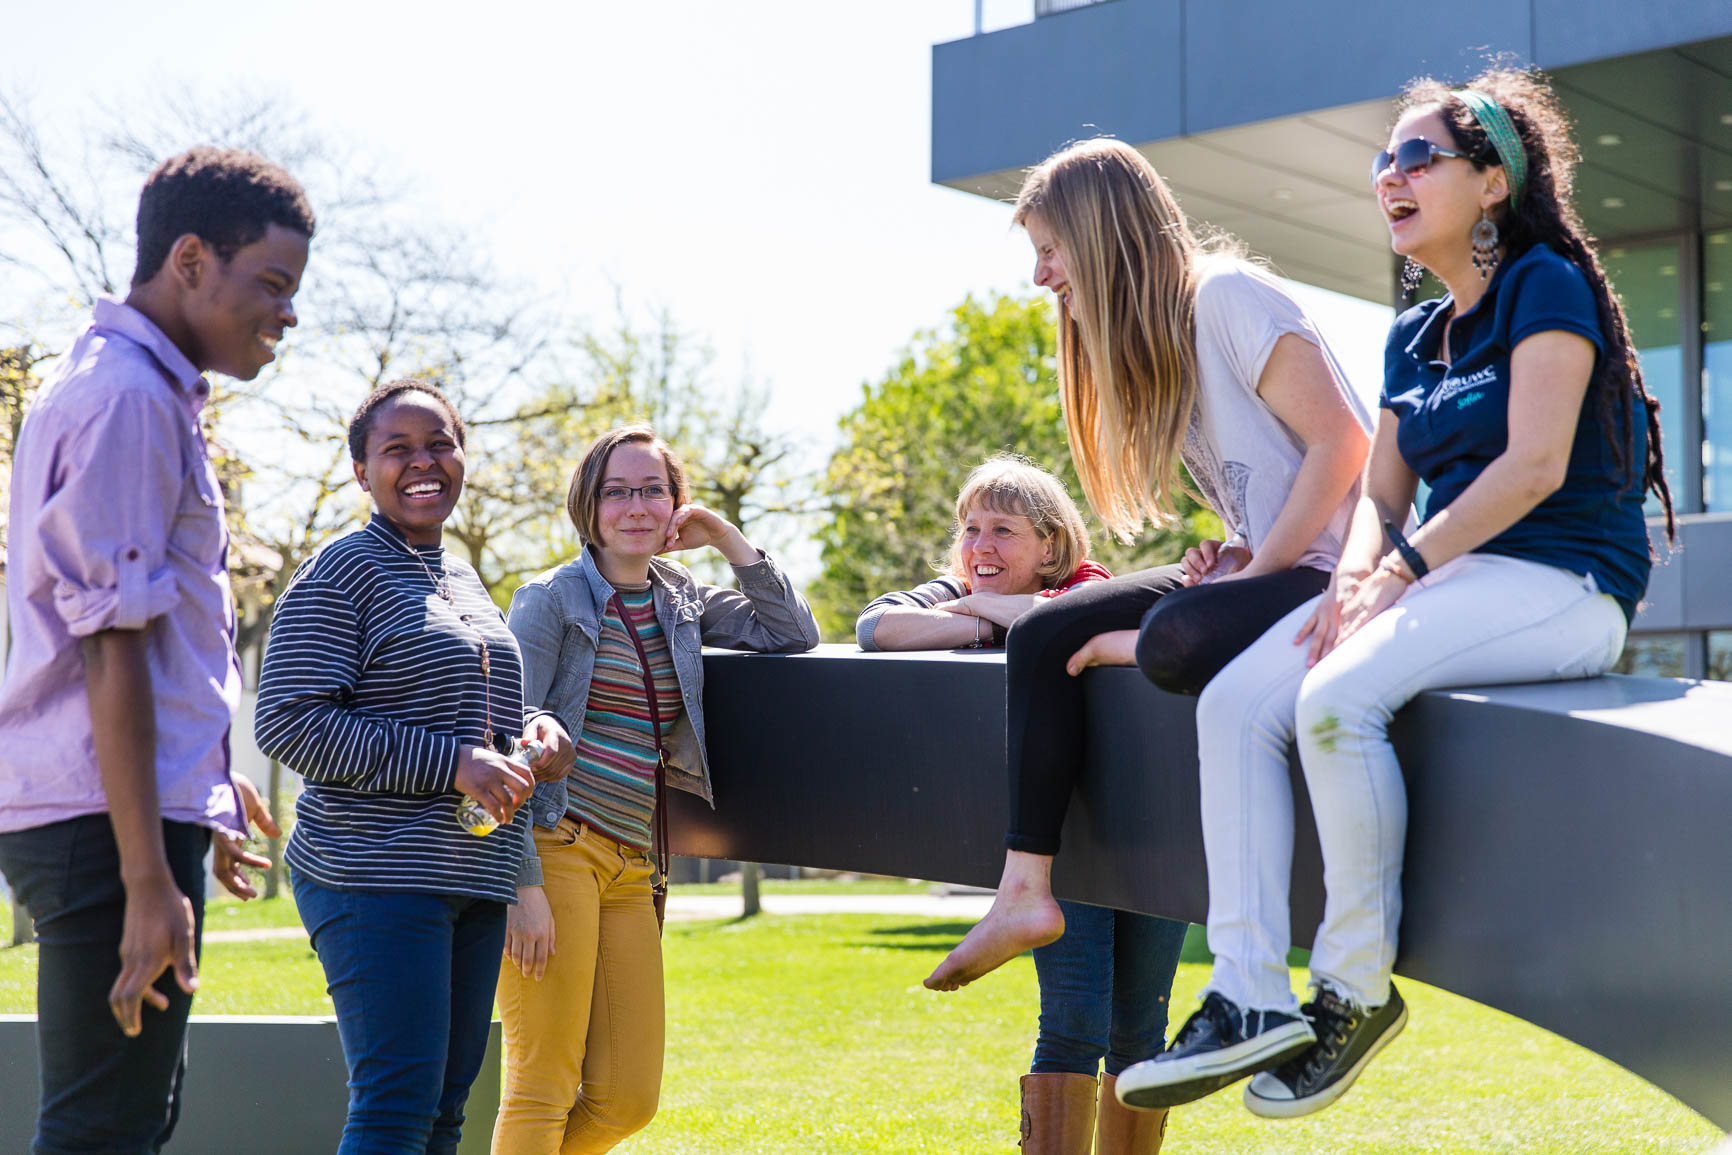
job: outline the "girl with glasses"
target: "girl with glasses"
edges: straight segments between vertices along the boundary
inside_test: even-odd
[[[572,476],[566,509],[584,545],[577,558],[522,585],[513,596],[507,624],[523,650],[525,698],[560,718],[576,740],[575,766],[567,779],[537,785],[529,807],[533,820],[497,985],[508,1058],[504,1094],[492,1145],[496,1155],[572,1155],[608,1151],[653,1118],[658,1100],[665,1041],[656,856],[666,854],[664,785],[711,797],[702,708],[702,645],[770,652],[805,652],[820,640],[813,613],[775,563],[718,513],[689,502],[684,465],[648,425],[628,425],[603,434],[590,445]],[[731,564],[739,589],[703,584],[663,552],[712,546]]]
[[[1391,982],[1400,914],[1407,797],[1386,726],[1399,708],[1426,688],[1590,677],[1617,659],[1651,565],[1643,494],[1657,493],[1671,536],[1672,512],[1663,472],[1656,404],[1645,390],[1622,307],[1588,243],[1570,197],[1577,154],[1555,96],[1535,73],[1492,70],[1456,91],[1428,79],[1411,85],[1372,178],[1395,252],[1434,274],[1449,291],[1398,316],[1388,340],[1377,432],[1345,547],[1326,592],[1293,611],[1218,675],[1201,697],[1198,718],[1214,970],[1202,1004],[1165,1053],[1128,1069],[1118,1086],[1125,1103],[1160,1108],[1192,1100],[1254,1073],[1243,1100],[1259,1116],[1298,1117],[1334,1103],[1406,1022],[1407,1009]],[[1327,901],[1311,959],[1312,999],[1299,1007],[1286,970],[1293,815],[1286,756],[1296,742],[1322,846]],[[1430,486],[1423,521],[1410,536],[1401,529],[1420,478]]]

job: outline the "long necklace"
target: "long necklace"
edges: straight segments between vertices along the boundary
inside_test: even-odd
[[[494,749],[494,734],[491,723],[490,668],[490,654],[486,639],[469,614],[463,612],[457,616],[461,622],[475,631],[479,649],[479,657],[484,689],[484,730],[483,745],[490,749]],[[407,543],[401,543],[401,547],[420,564],[437,596],[455,611],[455,601],[447,579],[436,576],[422,555]]]

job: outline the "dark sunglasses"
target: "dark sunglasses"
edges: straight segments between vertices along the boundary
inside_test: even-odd
[[[1439,157],[1472,159],[1466,154],[1438,146],[1422,138],[1412,138],[1402,142],[1393,154],[1386,150],[1377,153],[1372,164],[1370,176],[1371,182],[1375,185],[1379,178],[1392,164],[1409,177],[1426,169]]]

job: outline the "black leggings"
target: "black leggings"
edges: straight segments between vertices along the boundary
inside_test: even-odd
[[[1310,567],[1220,584],[1182,587],[1180,565],[1170,565],[1076,587],[1024,614],[1010,630],[1007,641],[1007,750],[1010,784],[1010,829],[1005,841],[1008,849],[1050,856],[1057,853],[1063,821],[1083,764],[1084,712],[1082,680],[1066,673],[1067,660],[1096,634],[1141,627],[1135,655],[1142,672],[1163,690],[1197,695],[1214,675],[1290,611],[1325,589],[1330,574]]]

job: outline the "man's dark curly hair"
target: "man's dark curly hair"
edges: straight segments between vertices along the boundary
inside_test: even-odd
[[[466,448],[466,425],[452,402],[437,386],[419,379],[406,378],[385,383],[379,386],[364,399],[349,422],[347,438],[352,460],[358,463],[364,462],[366,455],[366,441],[379,409],[394,399],[407,392],[422,392],[437,401],[451,419],[459,448]]]
[[[226,263],[239,249],[262,238],[271,223],[313,237],[316,220],[302,187],[287,171],[260,156],[246,151],[200,146],[166,160],[149,175],[141,192],[137,218],[138,256],[131,284],[140,285],[157,275],[177,238],[190,233],[199,236]]]
[[[1527,187],[1517,210],[1502,201],[1493,212],[1511,261],[1541,242],[1571,261],[1583,272],[1593,292],[1605,348],[1591,376],[1588,395],[1616,464],[1629,480],[1640,473],[1644,491],[1657,495],[1666,516],[1668,541],[1675,540],[1675,518],[1665,474],[1658,402],[1645,386],[1622,303],[1604,271],[1573,203],[1574,175],[1579,153],[1571,136],[1568,117],[1546,78],[1535,70],[1493,66],[1463,86],[1493,99],[1504,108],[1518,133],[1528,162]],[[1428,77],[1408,83],[1397,106],[1397,118],[1414,109],[1436,108],[1456,146],[1480,170],[1502,163],[1483,126],[1451,87]],[[1635,430],[1640,425],[1647,429],[1645,454],[1637,461]]]

